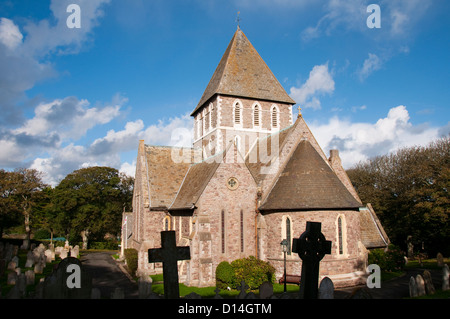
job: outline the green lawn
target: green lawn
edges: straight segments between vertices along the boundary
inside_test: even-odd
[[[183,284],[179,284],[180,296],[183,297],[193,292],[205,298],[212,298],[216,295],[215,291],[216,287],[205,287],[201,288],[197,287],[190,287]],[[156,275],[149,276],[153,279],[152,292],[163,295],[164,294],[163,279],[163,275],[162,274]],[[233,298],[237,297],[240,291],[238,290],[232,289],[230,290],[221,290],[219,294],[221,296],[224,298]],[[284,289],[284,285],[280,284],[274,284],[273,286],[274,294],[279,294],[283,293]],[[287,284],[287,292],[291,292],[291,293],[299,291],[299,286],[295,285]],[[254,294],[259,294],[259,290],[254,290]]]

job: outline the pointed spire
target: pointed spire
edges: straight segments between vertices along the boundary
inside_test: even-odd
[[[216,94],[221,94],[225,95],[271,101],[292,104],[296,102],[289,96],[261,57],[242,31],[239,26],[230,42],[206,89],[199,103],[191,115],[192,116],[211,98]]]

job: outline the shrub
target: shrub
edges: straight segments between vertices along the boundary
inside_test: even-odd
[[[369,253],[368,260],[368,264],[377,264],[382,270],[387,271],[391,271],[400,270],[404,268],[404,253],[395,245],[391,244],[386,251],[382,249],[377,249],[373,250]]]
[[[50,238],[51,235],[49,231],[41,228],[34,232],[34,239],[39,240],[43,239],[47,239]]]
[[[124,252],[126,263],[129,271],[132,276],[134,276],[138,266],[138,253],[136,249],[129,248],[131,249],[125,249]]]
[[[234,287],[237,287],[243,281],[253,290],[258,288],[264,281],[274,282],[275,278],[275,268],[267,262],[258,259],[252,256],[251,257],[236,260],[231,263],[231,265],[234,270],[235,281],[234,282]]]
[[[235,281],[234,269],[233,268],[227,261],[223,261],[217,266],[216,271],[216,286],[220,289],[227,289],[227,287],[232,287]]]

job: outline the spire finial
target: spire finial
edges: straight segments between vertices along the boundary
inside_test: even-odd
[[[302,113],[301,112],[302,110],[300,104],[298,107],[298,117],[302,117]]]
[[[240,29],[240,22],[241,20],[240,15],[240,11],[238,11],[237,14],[236,20],[238,29]]]

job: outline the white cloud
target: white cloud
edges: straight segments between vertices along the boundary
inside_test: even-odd
[[[357,74],[361,82],[365,80],[369,75],[375,71],[380,69],[383,63],[381,59],[375,54],[369,53],[368,58],[364,61],[363,65],[357,72]]]
[[[91,145],[76,145],[72,143],[64,147],[54,149],[49,151],[49,156],[45,158],[40,157],[33,160],[31,167],[39,170],[44,173],[44,181],[49,184],[54,186],[69,173],[80,168],[98,165],[114,167],[130,176],[134,176],[136,164],[134,160],[130,163],[126,161],[121,162],[121,154],[131,151],[137,150],[139,141],[143,139],[146,144],[155,145],[172,145],[178,141],[178,137],[177,132],[181,131],[184,133],[183,140],[192,143],[192,130],[193,124],[188,114],[180,117],[171,118],[168,120],[160,120],[158,124],[149,126],[146,129],[143,120],[138,120],[126,123],[124,129],[119,131],[111,130],[107,132],[106,136],[96,139]],[[191,146],[191,144],[183,146]]]
[[[293,87],[290,90],[290,96],[299,104],[303,107],[307,108],[320,109],[321,107],[320,102],[316,95],[334,92],[335,83],[331,75],[328,70],[328,63],[314,66],[311,72],[310,72],[308,80],[299,88]]]
[[[330,119],[328,123],[322,124],[313,123],[309,126],[322,148],[327,151],[331,149],[339,149],[344,168],[348,168],[362,160],[366,160],[377,155],[383,155],[396,150],[401,147],[407,147],[415,145],[424,145],[441,136],[439,127],[431,127],[425,124],[413,125],[410,121],[409,112],[405,106],[401,105],[390,109],[386,117],[380,119],[373,123],[353,123],[346,119],[342,119],[336,116]]]
[[[12,20],[5,18],[0,18],[0,43],[4,44],[7,47],[11,50],[14,50],[18,45],[22,43],[23,36],[19,29],[14,23]]]

